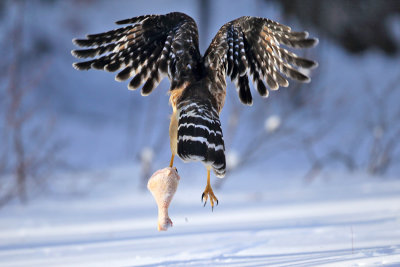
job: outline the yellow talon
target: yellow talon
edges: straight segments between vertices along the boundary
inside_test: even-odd
[[[207,184],[205,189],[202,195],[202,201],[204,201],[204,207],[206,204],[209,197],[210,199],[212,210],[213,212],[214,204],[215,201],[217,206],[218,204],[218,200],[214,194],[210,183],[210,170],[208,167],[207,172]]]

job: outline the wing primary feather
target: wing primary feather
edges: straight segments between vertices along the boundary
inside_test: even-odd
[[[146,73],[147,70],[142,71],[144,72],[140,72],[140,73],[135,75],[133,79],[129,82],[128,87],[129,90],[136,90],[141,85],[143,81],[143,77]]]
[[[157,86],[160,78],[159,73],[158,67],[159,61],[158,59],[161,52],[162,46],[158,46],[158,48],[157,48],[149,59],[148,62],[145,67],[146,68],[148,69],[147,73],[148,73],[145,79],[147,79],[143,87],[142,88],[141,93],[144,97],[145,96],[151,93],[153,89]]]
[[[115,80],[120,82],[129,79],[134,71],[132,67],[131,66],[127,66],[129,67],[126,67],[115,76]]]
[[[268,87],[272,90],[278,90],[279,88],[279,86],[270,74],[268,74],[266,78],[266,80]]]
[[[153,69],[150,74],[150,78],[148,78],[144,85],[143,85],[141,93],[144,96],[146,96],[150,94],[159,83],[160,81],[160,74],[157,68],[158,67],[154,68]]]
[[[83,49],[77,50],[73,50],[71,51],[72,55],[78,58],[82,58],[95,57],[102,54],[112,51],[116,47],[122,44],[125,44],[125,42],[117,42],[119,43],[114,43],[108,44],[104,46],[99,46],[95,48]]]
[[[138,34],[141,29],[140,25],[137,26],[133,27],[134,26],[129,26],[102,33],[86,35],[86,39],[73,39],[72,41],[75,45],[83,47],[97,46],[105,44],[119,41],[120,39],[130,35],[140,35]]]
[[[153,68],[153,65],[161,53],[162,47],[161,45],[157,45],[152,53],[147,59],[141,68],[140,72],[135,76],[129,84],[128,87],[130,90],[134,90],[138,88],[147,78],[150,74],[151,68]]]
[[[309,82],[310,78],[300,72],[287,63],[283,61],[283,59],[281,51],[280,51],[278,46],[273,44],[274,43],[267,43],[270,49],[266,49],[268,50],[268,57],[273,60],[273,66],[272,66],[274,70],[273,75],[273,79],[281,86],[287,87],[288,86],[288,82],[285,78],[280,75],[276,69],[278,67],[279,71],[288,77],[295,80],[302,82]]]
[[[289,26],[285,25],[282,24],[277,22],[270,19],[262,19],[262,20],[269,29],[272,29],[276,31],[289,32],[291,31],[291,28]],[[257,20],[259,18],[253,18]]]
[[[245,48],[246,56],[248,59],[249,64],[248,64],[250,71],[251,76],[252,74],[253,81],[256,85],[257,90],[259,94],[263,97],[268,97],[269,93],[269,92],[264,83],[263,80],[262,80],[265,74],[259,63],[253,53],[252,48],[251,50],[247,44],[247,42],[245,39]]]
[[[297,56],[297,55],[281,47],[279,47],[280,54],[283,60],[284,60],[290,64],[292,64],[295,66],[299,67],[313,69],[311,68],[316,68],[318,65],[318,63],[312,60],[311,60]]]
[[[253,82],[254,84],[255,82],[258,93],[263,97],[268,97],[269,93],[269,92],[258,72],[253,64],[251,64],[251,69],[250,73],[251,73],[253,78]]]
[[[157,16],[155,15],[141,15],[143,16],[139,16],[127,19],[120,20],[115,22],[117,25],[130,24],[134,24],[140,22],[138,21],[143,21],[144,19],[148,19],[146,18]]]
[[[258,79],[257,82],[257,90],[261,96],[267,98],[269,96],[269,92],[264,83],[261,79]]]
[[[73,63],[73,67],[78,70],[87,70],[91,69],[91,64],[94,63],[95,60],[89,60],[91,61],[79,62]]]
[[[248,76],[246,75],[242,76],[241,75],[238,79],[239,95],[239,97],[242,103],[250,106],[253,104],[252,97],[250,90]]]
[[[152,37],[148,37],[147,42],[144,40],[140,40],[137,42],[118,52],[113,52],[109,54],[96,59],[89,61],[92,63],[91,67],[95,69],[111,71],[115,71],[126,65],[131,62],[131,63],[135,70],[141,62],[142,63],[147,55],[148,55],[150,50],[154,49],[155,43],[159,39],[161,35],[157,35]],[[150,41],[150,46],[145,44]],[[107,65],[112,64],[111,67]]]
[[[279,89],[279,85],[275,80],[277,75],[275,73],[277,72],[276,68],[274,64],[274,59],[270,54],[270,53],[265,46],[258,44],[254,46],[253,47],[253,48],[256,52],[258,58],[261,64],[261,68],[266,70],[265,71],[265,75],[264,76],[266,80],[267,84],[271,90],[277,90]]]
[[[134,29],[134,26],[130,25],[125,27],[124,27],[108,31],[100,33],[92,34],[88,34],[87,33],[86,38],[93,41],[96,39],[101,39],[105,37],[110,38],[121,35],[124,33],[128,32],[130,30]]]
[[[300,39],[295,39],[282,37],[277,37],[278,42],[279,42],[289,47],[296,48],[309,48],[314,46],[318,43],[318,39],[314,38]]]

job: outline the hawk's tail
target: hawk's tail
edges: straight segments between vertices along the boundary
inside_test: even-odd
[[[178,130],[177,153],[182,160],[187,161],[201,161],[207,166],[211,166],[216,176],[222,178],[226,172],[225,148],[221,126],[218,114],[208,101],[199,101],[193,102],[185,101],[178,104],[179,115]]]

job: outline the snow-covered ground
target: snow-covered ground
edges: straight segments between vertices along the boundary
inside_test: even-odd
[[[56,194],[36,197],[27,205],[11,204],[0,210],[0,266],[147,266],[152,265],[183,266],[345,266],[400,266],[400,179],[370,177],[360,174],[346,175],[332,174],[307,185],[300,179],[293,179],[294,173],[239,172],[230,175],[222,190],[215,190],[220,203],[212,213],[209,205],[202,207],[200,197],[205,185],[205,177],[191,174],[188,170],[181,173],[181,182],[170,208],[170,216],[175,225],[166,232],[157,232],[157,209],[150,192],[138,190],[137,167],[118,167],[104,172],[75,174],[77,180],[92,185],[87,194],[64,195],[61,191],[71,191],[74,186],[79,187],[69,179],[60,177],[53,189]]]

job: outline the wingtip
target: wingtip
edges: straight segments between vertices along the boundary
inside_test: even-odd
[[[133,86],[129,83],[127,87],[129,89],[127,90],[134,91],[138,88]]]
[[[319,44],[319,39],[317,38],[310,38],[314,40],[314,42],[313,46],[315,46]]]
[[[318,67],[319,65],[320,64],[316,61],[313,61],[314,64],[310,67],[310,69],[314,69]]]
[[[84,58],[76,51],[78,50],[71,50],[71,55],[77,58]]]
[[[148,96],[151,92],[152,91],[148,92],[144,92],[142,89],[141,91],[141,96]]]
[[[270,86],[270,88],[272,91],[276,91],[279,90],[279,86],[277,83],[276,86]]]
[[[78,41],[77,42],[78,38],[73,38],[72,41],[73,44],[79,46]]]
[[[88,70],[92,68],[91,66],[92,62],[93,61],[86,61],[82,62],[76,62],[71,65],[77,70]]]
[[[81,70],[78,66],[77,64],[79,64],[75,62],[75,63],[72,64],[73,68],[77,70]]]
[[[307,76],[305,77],[307,78],[301,81],[303,83],[310,83],[311,82],[311,78]]]
[[[285,78],[285,82],[280,84],[280,86],[285,88],[289,86],[289,81],[286,79]]]
[[[87,46],[87,40],[85,39],[73,38],[72,41],[73,44],[80,47],[83,47]]]
[[[267,89],[264,95],[263,93],[261,96],[264,98],[268,98],[269,96],[269,90]]]
[[[120,25],[126,24],[130,24],[131,23],[131,19],[122,19],[124,20],[119,20],[115,22],[115,24]]]

